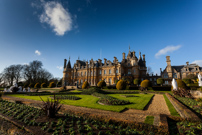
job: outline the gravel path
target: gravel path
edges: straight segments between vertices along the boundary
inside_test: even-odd
[[[118,120],[124,120],[140,122],[144,122],[146,116],[154,116],[154,125],[159,125],[160,118],[159,115],[162,114],[170,115],[170,113],[165,101],[163,95],[157,94],[156,93],[151,102],[146,110],[139,110],[131,109],[124,111],[121,113],[108,111],[96,109],[94,109],[82,107],[67,105],[63,105],[62,112],[66,112],[64,111],[69,110],[76,112],[84,113],[88,114],[92,114],[110,118],[114,118]],[[5,96],[2,98],[6,99],[22,101],[23,103],[39,107],[39,105],[37,105],[42,103],[42,101],[38,101],[20,98]]]

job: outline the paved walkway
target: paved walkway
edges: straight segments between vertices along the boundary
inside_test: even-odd
[[[122,113],[108,111],[96,109],[94,109],[82,107],[67,105],[63,105],[62,112],[69,110],[76,112],[98,115],[104,117],[113,118],[121,120],[125,120],[139,122],[144,122],[146,116],[154,116],[154,125],[159,125],[160,118],[159,115],[162,114],[170,115],[170,113],[165,101],[163,95],[157,94],[155,94],[151,102],[146,110],[139,110],[131,109],[121,112]],[[4,95],[3,99],[7,99],[14,100],[22,101],[23,103],[39,107],[39,105],[37,105],[42,103],[42,101],[38,101],[20,98],[5,96]]]

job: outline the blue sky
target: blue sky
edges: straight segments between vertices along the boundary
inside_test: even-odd
[[[191,63],[195,62],[202,66],[202,16],[202,0],[126,0],[57,0],[53,1],[41,0],[20,0],[16,1],[10,0],[0,0],[0,14],[1,18],[0,25],[0,46],[1,50],[0,57],[0,73],[6,67],[12,64],[23,64],[28,63],[34,60],[39,60],[43,62],[44,67],[56,77],[62,77],[62,70],[64,59],[71,57],[72,66],[78,57],[82,60],[90,60],[92,57],[94,60],[107,58],[112,61],[115,55],[121,62],[123,52],[128,53],[130,44],[131,51],[135,50],[137,57],[139,52],[146,55],[146,65],[152,68],[153,73],[159,73],[161,67],[163,70],[166,66],[166,55],[171,56],[171,65],[180,65],[185,64],[187,60]]]

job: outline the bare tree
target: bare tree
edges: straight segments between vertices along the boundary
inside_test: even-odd
[[[152,68],[148,66],[147,70],[147,74],[152,75],[153,74],[152,69]]]
[[[48,83],[49,80],[53,78],[53,75],[45,69],[41,69],[38,73],[38,77],[37,81],[41,83]]]
[[[19,64],[17,65],[15,65],[14,71],[15,69],[14,73],[14,77],[17,84],[22,78],[22,74],[23,66]]]
[[[2,85],[4,81],[3,80],[3,73],[0,73],[0,87]]]

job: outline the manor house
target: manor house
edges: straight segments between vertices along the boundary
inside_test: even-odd
[[[183,79],[187,77],[188,75],[193,74],[197,76],[199,75],[197,74],[201,74],[202,76],[202,67],[201,67],[198,65],[194,63],[195,64],[189,64],[189,62],[186,62],[186,65],[183,65],[171,66],[171,63],[170,56],[166,56],[166,60],[167,64],[166,68],[162,71],[161,72],[161,77],[164,78],[165,82],[165,84],[170,85],[172,80],[172,78],[181,79]]]
[[[103,64],[101,59],[95,60],[95,62],[92,58],[90,61],[86,61],[76,60],[76,62],[72,68],[71,64],[69,58],[68,64],[66,59],[64,59],[63,81],[63,86],[73,85],[82,85],[83,81],[88,81],[91,86],[96,86],[99,81],[104,80],[105,80],[106,84],[109,85],[114,85],[116,80],[119,80],[123,78],[130,80],[132,83],[133,79],[137,78],[142,80],[147,78],[146,72],[147,72],[146,62],[145,59],[145,54],[141,55],[141,52],[139,52],[139,56],[137,59],[135,52],[135,51],[130,52],[130,48],[126,58],[125,53],[122,53],[122,60],[120,63],[116,57],[115,56],[113,62],[104,58],[104,62]]]

